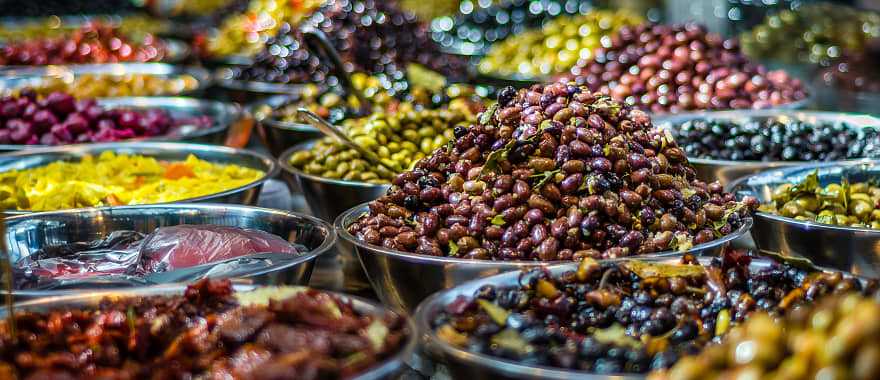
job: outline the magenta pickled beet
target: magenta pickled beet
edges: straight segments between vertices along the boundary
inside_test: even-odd
[[[212,125],[212,119],[205,115],[180,119],[173,118],[163,109],[116,109],[108,110],[97,104],[96,99],[84,99],[76,100],[67,93],[55,92],[39,99],[31,89],[21,89],[18,97],[7,97],[0,99],[0,144],[33,144],[52,145],[74,143],[117,141],[135,138],[165,135],[173,128],[184,125],[194,126],[198,129]]]

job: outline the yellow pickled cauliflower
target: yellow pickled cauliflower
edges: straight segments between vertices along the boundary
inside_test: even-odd
[[[165,162],[147,156],[118,154],[108,151],[96,156],[85,156],[78,162],[56,161],[45,166],[24,170],[16,170],[0,173],[0,206],[6,209],[45,211],[85,207],[163,203],[188,199],[212,194],[236,188],[254,182],[265,174],[261,171],[234,165],[213,164],[190,154],[185,161]]]

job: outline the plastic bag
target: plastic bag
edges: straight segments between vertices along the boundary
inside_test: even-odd
[[[275,235],[257,230],[215,225],[202,226],[188,225],[159,228],[146,238],[141,248],[142,266],[145,273],[163,272],[226,260],[251,254],[268,252],[283,254],[297,254],[296,249],[287,241]]]
[[[207,277],[229,277],[246,275],[296,258],[299,252],[292,244],[275,235],[257,230],[215,225],[181,225],[159,228],[147,235],[132,231],[116,231],[99,240],[46,247],[16,262],[14,270],[16,289],[53,289],[86,286],[99,286],[141,285],[177,281],[194,281]]]

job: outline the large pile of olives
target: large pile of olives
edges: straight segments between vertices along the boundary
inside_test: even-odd
[[[797,101],[806,98],[805,89],[799,80],[792,78],[782,71],[767,71],[763,66],[750,62],[734,39],[724,40],[717,34],[708,33],[705,26],[690,23],[682,25],[643,24],[636,27],[624,27],[611,38],[608,45],[596,50],[593,58],[581,61],[572,71],[578,83],[587,85],[592,90],[610,95],[616,100],[656,113],[701,110],[767,108]]]
[[[683,150],[663,132],[653,127],[649,116],[574,84],[554,83],[517,91],[510,87],[499,92],[497,105],[480,115],[478,124],[455,130],[455,141],[418,162],[413,170],[398,175],[387,194],[370,204],[370,212],[347,227],[352,233],[367,243],[418,254],[488,260],[532,260],[549,261],[617,257],[670,250],[686,250],[693,245],[708,242],[737,230],[758,202],[750,197],[739,203],[717,183],[707,184],[697,180]]]

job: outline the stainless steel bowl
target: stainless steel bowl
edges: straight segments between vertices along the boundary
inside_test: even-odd
[[[60,308],[69,308],[76,307],[83,308],[96,306],[105,298],[116,299],[134,297],[167,296],[182,294],[187,287],[182,284],[169,284],[122,290],[90,292],[72,295],[48,297],[16,303],[15,308],[16,313],[21,311],[46,312]],[[352,378],[351,380],[388,380],[397,379],[397,375],[407,368],[406,362],[412,355],[416,346],[416,330],[412,319],[404,316],[406,327],[408,333],[398,352],[366,371]],[[343,301],[350,303],[355,311],[366,314],[381,316],[385,316],[396,313],[376,303],[354,296],[321,290],[334,295]],[[260,289],[256,286],[236,284],[235,292],[246,292]],[[1,307],[0,312],[0,318],[5,318],[8,314],[7,307]]]
[[[471,280],[528,267],[553,265],[561,262],[509,261],[472,260],[467,259],[421,255],[388,249],[365,243],[350,233],[347,227],[362,215],[368,212],[368,205],[362,204],[340,215],[334,224],[341,243],[347,242],[353,245],[373,288],[382,302],[399,310],[412,311],[424,299],[435,292],[452,287]],[[686,252],[699,256],[717,256],[725,245],[735,239],[746,234],[752,226],[752,218],[746,218],[740,228],[730,234],[719,239],[692,247]],[[680,256],[683,252],[667,251],[644,256],[651,257]]]
[[[269,96],[282,94],[297,95],[302,92],[307,84],[285,84],[266,82],[239,80],[234,78],[234,73],[231,68],[225,67],[215,71],[213,79],[215,85],[221,89],[230,100],[243,104],[248,104]]]
[[[419,305],[414,315],[416,326],[419,333],[420,352],[436,362],[441,363],[448,368],[453,379],[480,380],[484,379],[551,380],[614,380],[645,379],[644,375],[636,374],[602,375],[587,372],[540,366],[531,366],[492,356],[470,352],[451,345],[439,338],[431,325],[432,319],[446,306],[460,296],[472,297],[479,288],[485,285],[492,285],[498,287],[518,287],[520,270],[468,282],[434,294]],[[555,276],[578,269],[576,263],[549,266],[548,270]],[[773,262],[768,259],[752,259],[751,270],[769,267]],[[680,261],[676,258],[646,258],[641,260],[654,262],[675,263]],[[704,265],[708,264],[709,258],[704,257],[699,260]],[[613,261],[632,260],[630,259],[617,259]],[[825,270],[821,268],[814,268],[818,270]]]
[[[76,76],[88,74],[104,76],[122,76],[128,74],[141,74],[164,78],[172,78],[184,75],[189,75],[196,79],[198,83],[197,88],[177,94],[167,94],[171,95],[194,95],[201,94],[211,83],[211,74],[203,68],[194,66],[182,66],[163,63],[111,63],[107,64],[59,65],[37,66],[7,66],[0,70],[0,91],[19,89],[25,87],[40,87],[47,78],[59,78],[71,82]]]
[[[147,234],[160,227],[179,225],[220,225],[261,230],[281,237],[307,250],[294,260],[279,262],[239,276],[254,284],[269,285],[308,285],[316,257],[333,248],[336,242],[336,235],[330,224],[316,218],[291,212],[244,206],[212,204],[171,204],[71,210],[27,214],[6,219],[6,242],[11,260],[16,262],[45,247],[101,239],[110,232],[120,230],[131,230]],[[60,290],[19,290],[14,293],[17,298],[34,298],[79,292],[90,287],[86,285]]]
[[[333,221],[341,214],[355,205],[374,200],[385,194],[390,185],[383,185],[323,178],[307,174],[289,164],[290,158],[297,151],[310,148],[316,141],[312,140],[295,146],[284,152],[279,159],[279,164],[282,169],[282,176],[292,189],[301,189],[312,214],[326,221]],[[355,255],[354,247],[341,240],[336,249],[337,255],[328,254],[322,257],[319,264],[340,266],[343,273],[343,286],[346,290],[355,291],[366,289],[370,286],[365,273]]]
[[[703,119],[708,120],[717,120],[741,123],[755,119],[785,119],[798,120],[811,123],[826,123],[843,122],[855,128],[862,128],[871,126],[880,128],[880,119],[869,115],[818,111],[799,111],[780,109],[771,110],[739,110],[687,113],[672,115],[660,115],[652,116],[656,126],[666,129],[674,129],[687,121]],[[707,182],[719,181],[726,186],[736,179],[766,170],[807,164],[810,162],[796,161],[739,161],[693,158],[689,158],[689,162],[696,168],[698,178]]]
[[[149,109],[161,109],[166,111],[174,118],[184,118],[198,116],[209,116],[213,122],[207,127],[198,127],[194,125],[183,125],[176,127],[168,133],[160,136],[130,139],[125,142],[163,141],[212,144],[222,144],[225,140],[231,126],[243,118],[244,114],[240,106],[230,103],[185,97],[121,97],[117,98],[104,98],[98,99],[98,103],[110,109],[117,108],[122,108],[138,110]],[[33,150],[35,148],[44,148],[50,146],[42,145],[0,144],[0,152],[9,151]]]
[[[257,131],[266,147],[273,156],[278,157],[282,155],[286,149],[307,141],[320,138],[324,135],[315,128],[308,124],[282,121],[273,115],[272,111],[300,97],[293,95],[277,95],[268,98],[263,102],[252,107],[252,114],[256,115],[257,121]]]
[[[127,154],[136,154],[154,157],[160,160],[181,161],[191,154],[209,162],[224,164],[234,164],[263,171],[265,175],[252,183],[219,193],[187,199],[170,203],[222,203],[252,205],[256,204],[258,196],[264,182],[278,174],[279,168],[275,160],[263,154],[247,150],[207,145],[158,142],[130,142],[126,143],[111,143],[76,145],[57,147],[29,149],[0,155],[0,172],[12,170],[20,170],[42,166],[61,160],[79,160],[85,155],[97,155],[105,151]],[[30,212],[17,210],[4,210],[5,215],[25,214]]]
[[[807,258],[817,265],[834,268],[870,277],[880,277],[880,230],[822,224],[794,219],[762,212],[756,212],[754,218],[754,226],[752,236],[757,247],[760,251]],[[731,189],[740,199],[748,195],[756,197],[761,203],[769,202],[773,188],[786,183],[797,183],[813,172],[818,171],[819,183],[824,185],[847,178],[850,182],[880,179],[880,161],[864,160],[832,163],[816,163],[790,168],[771,170],[740,179],[731,184]]]

